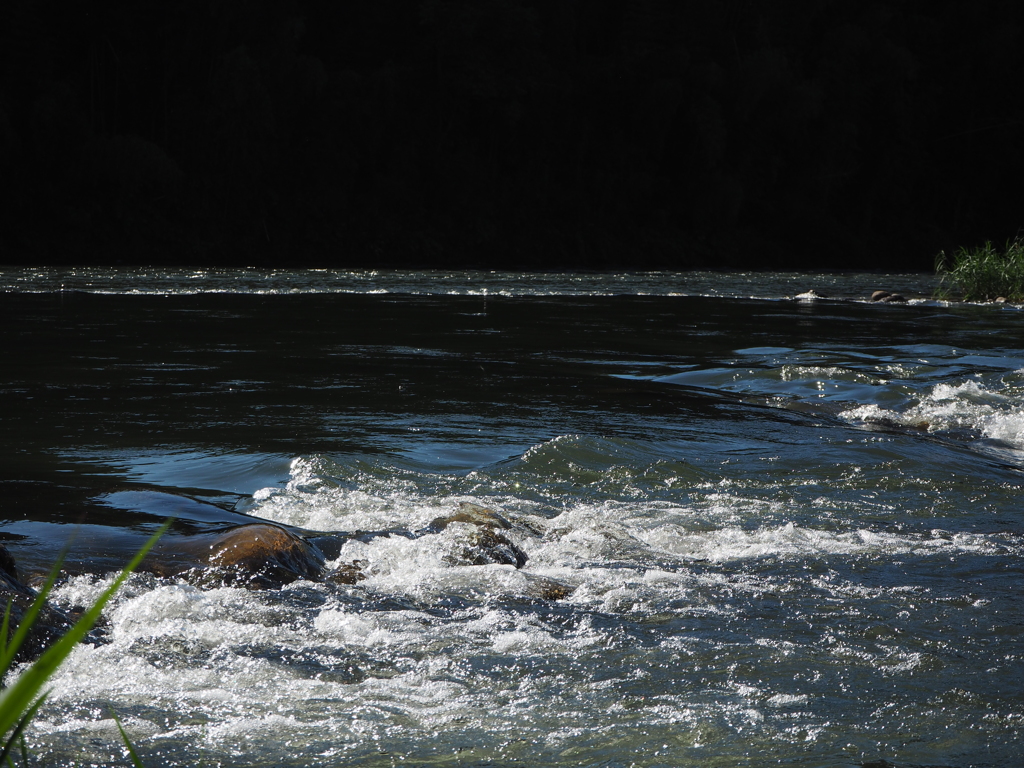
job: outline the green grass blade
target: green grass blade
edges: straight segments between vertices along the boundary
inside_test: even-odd
[[[133,764],[137,768],[145,768],[134,747],[116,713],[111,707],[110,712],[118,728],[124,743],[127,748]]]
[[[1018,239],[1006,243],[1002,250],[998,250],[987,240],[984,245],[968,249],[962,246],[954,253],[950,261],[943,251],[936,257],[935,268],[941,280],[935,294],[940,298],[949,298],[952,294],[952,288],[956,289],[960,298],[966,301],[989,301],[1001,296],[1010,301],[1024,301],[1024,242]]]
[[[42,588],[24,614],[13,636],[0,657],[0,674],[6,674],[15,656],[27,637],[46,601],[52,589],[63,561],[63,553],[55,564]],[[0,729],[0,733],[4,733],[7,729]]]
[[[59,640],[49,647],[35,663],[21,674],[17,681],[0,695],[0,734],[5,734],[17,723],[21,716],[32,704],[42,687],[58,667],[93,626],[107,603],[119,589],[153,546],[171,524],[169,520],[148,541],[134,558],[120,573],[113,583],[100,596],[93,605]],[[51,577],[56,576],[56,568]]]
[[[0,752],[0,760],[5,760],[9,763],[12,762],[9,755],[12,748],[22,735],[25,728],[34,717],[36,713],[47,697],[46,693],[40,696],[35,701],[21,717],[18,722],[13,733],[9,736]],[[21,738],[23,763],[27,766],[27,756],[23,738]]]

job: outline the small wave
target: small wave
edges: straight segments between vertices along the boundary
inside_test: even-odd
[[[420,496],[414,477],[395,468],[383,468],[361,459],[342,464],[322,456],[293,458],[290,469],[290,479],[284,487],[270,486],[257,490],[253,495],[251,514],[277,522],[318,531],[381,530],[397,527],[420,528],[438,515],[439,506]]]
[[[964,433],[969,437],[981,437],[1000,442],[1017,449],[1024,449],[1024,405],[1017,385],[1004,386],[1003,391],[997,391],[978,381],[970,380],[954,384],[938,383],[914,404],[903,410],[888,409],[875,404],[862,405],[843,411],[839,416],[847,421],[924,430],[930,433]]]
[[[615,480],[618,468],[608,450],[629,445],[576,436],[565,436],[534,447],[504,468],[510,475],[497,479],[504,490],[513,490],[509,477],[520,477],[524,486],[539,482],[551,485],[555,470],[576,486],[575,502],[561,511],[528,503],[512,495],[497,497],[465,494],[466,486],[456,484],[445,493],[424,492],[411,478],[400,476],[369,491],[336,477],[339,467],[320,457],[295,459],[292,479],[285,488],[269,488],[257,493],[256,514],[283,523],[324,531],[417,530],[464,501],[494,506],[519,523],[516,542],[530,558],[525,571],[503,566],[472,568],[452,567],[472,531],[464,524],[453,525],[440,534],[413,539],[393,535],[345,542],[339,562],[362,561],[367,580],[363,585],[379,593],[419,596],[448,594],[526,596],[538,594],[530,575],[551,577],[577,585],[615,567],[658,568],[698,561],[718,564],[766,558],[798,559],[843,555],[890,556],[946,553],[1002,554],[1016,546],[990,534],[895,532],[863,527],[812,527],[797,521],[802,511],[790,504],[721,492],[720,483],[709,483],[705,475],[683,464],[671,469],[691,472],[676,490],[669,484],[665,496],[617,494],[616,498],[597,499]],[[578,489],[581,482],[593,483],[599,490],[581,499]],[[653,469],[649,466],[629,471],[648,480]],[[479,475],[465,482],[482,483]]]
[[[888,556],[913,554],[930,555],[942,552],[967,552],[977,554],[1006,554],[1007,543],[987,535],[963,533],[954,534],[938,531],[923,535],[907,535],[861,529],[843,532],[812,529],[788,523],[783,526],[751,530],[729,527],[709,532],[691,532],[674,525],[661,526],[638,537],[652,547],[682,557],[719,563],[770,557],[795,558],[841,555],[876,554]]]

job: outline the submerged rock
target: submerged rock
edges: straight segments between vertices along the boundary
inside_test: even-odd
[[[353,585],[366,579],[365,569],[368,564],[367,561],[357,560],[350,563],[343,563],[327,572],[325,578],[327,580],[339,584]]]
[[[3,544],[0,544],[0,579],[12,579],[16,584],[18,579],[17,569],[15,560]]]

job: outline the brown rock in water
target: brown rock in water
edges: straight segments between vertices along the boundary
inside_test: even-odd
[[[871,295],[870,302],[891,303],[906,303],[907,299],[900,294],[882,290],[876,290]]]
[[[367,561],[357,560],[350,563],[345,563],[340,565],[326,574],[325,578],[329,581],[339,584],[352,585],[365,580],[367,577],[363,569],[367,565]]]
[[[470,537],[459,556],[455,557],[452,564],[482,565],[487,564],[509,564],[519,568],[523,567],[528,559],[525,553],[505,535],[498,531],[512,529],[512,524],[496,512],[480,505],[462,501],[456,513],[435,519],[422,533],[443,531],[451,524],[456,522],[467,523],[477,526],[480,530]]]
[[[450,515],[437,518],[428,527],[439,531],[443,530],[450,524],[454,522],[463,522],[485,527],[508,529],[512,527],[511,523],[496,512],[486,507],[469,502],[461,502],[457,511]]]
[[[560,600],[570,595],[575,591],[575,587],[557,582],[553,580],[549,580],[545,586],[541,594],[542,599],[549,600]]]
[[[471,534],[459,552],[449,557],[448,562],[452,565],[472,565],[505,564],[520,568],[524,566],[528,559],[525,553],[516,545],[501,533],[493,530],[481,529]]]
[[[170,536],[160,541],[140,568],[161,576],[178,576],[205,584],[223,584],[257,589],[276,588],[301,578],[318,579],[324,575],[324,557],[320,550],[298,535],[274,524],[254,523],[239,526],[223,531],[186,537]]]

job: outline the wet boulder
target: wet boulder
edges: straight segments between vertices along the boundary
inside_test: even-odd
[[[462,542],[459,550],[448,557],[448,563],[452,565],[476,565],[499,564],[511,565],[520,569],[527,563],[527,556],[516,544],[500,533],[487,529],[479,529],[471,532]]]
[[[522,569],[528,559],[524,551],[503,532],[512,528],[512,524],[496,512],[480,505],[463,501],[455,513],[435,519],[422,533],[438,533],[445,530],[453,523],[467,523],[477,528],[466,538],[460,554],[452,556],[452,564],[484,565],[489,564],[508,564]]]
[[[512,528],[512,524],[498,513],[484,506],[468,502],[460,502],[458,509],[452,514],[437,518],[427,527],[435,533],[445,529],[450,524],[456,522],[465,522],[485,528],[507,530]]]
[[[339,559],[345,541],[352,539],[367,543],[380,537],[397,536],[413,539],[440,534],[456,524],[461,524],[459,534],[452,539],[452,547],[445,559],[448,565],[459,566],[501,564],[522,568],[528,561],[526,553],[509,536],[514,527],[532,534],[536,533],[521,525],[516,526],[495,511],[477,504],[462,502],[455,512],[436,518],[425,527],[415,530],[393,529],[369,532],[361,531],[345,534],[309,533],[307,540],[316,545],[331,560]],[[324,575],[327,580],[344,584],[354,584],[365,579],[366,562],[358,561],[336,564]],[[536,577],[539,585],[538,595],[555,599],[571,592],[571,588]]]
[[[187,536],[168,536],[161,540],[139,568],[160,576],[177,576],[200,584],[242,586],[254,589],[272,589],[299,579],[319,580],[324,574],[325,559],[321,550],[296,533],[271,523],[251,523],[224,530]]]
[[[900,294],[891,292],[884,290],[875,290],[870,297],[870,301],[874,303],[906,303],[907,299]]]
[[[431,532],[443,531],[455,523],[467,523],[477,528],[465,537],[460,551],[448,557],[451,565],[476,565],[499,564],[512,565],[518,569],[524,567],[528,559],[527,554],[509,537],[513,529],[526,536],[538,536],[539,532],[521,522],[513,523],[495,511],[477,504],[462,502],[454,513],[435,519],[425,530]],[[534,574],[522,574],[528,583],[531,596],[543,600],[560,600],[571,594],[575,587],[551,578]]]

